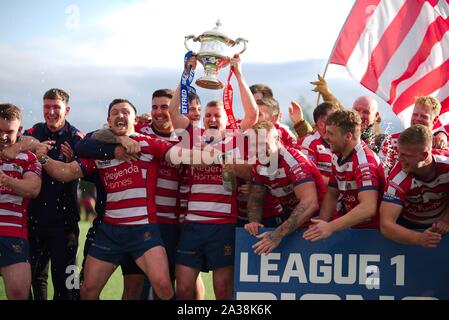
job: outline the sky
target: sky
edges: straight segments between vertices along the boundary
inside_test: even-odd
[[[184,49],[184,37],[191,34],[198,35],[213,28],[218,18],[222,24],[221,31],[233,39],[240,37],[248,39],[247,50],[242,54],[243,70],[250,65],[248,83],[263,82],[279,88],[279,100],[285,112],[290,100],[305,96],[312,105],[315,98],[310,93],[310,85],[301,79],[301,69],[310,61],[318,67],[306,75],[311,82],[318,73],[322,73],[340,30],[355,0],[276,0],[263,0],[255,1],[229,0],[218,3],[208,0],[181,1],[173,0],[76,0],[68,1],[28,0],[7,1],[0,0],[0,101],[16,103],[25,110],[25,127],[42,120],[41,109],[41,97],[46,90],[53,87],[61,87],[70,92],[73,107],[68,119],[85,132],[99,127],[106,116],[104,107],[115,97],[126,97],[147,109],[152,90],[164,87],[176,87],[183,65]],[[344,68],[331,66],[326,76],[330,84],[342,81],[358,92],[365,90],[348,76]],[[303,62],[295,80],[287,70],[292,62]],[[286,83],[292,84],[300,80],[309,86],[291,87],[291,96],[284,96],[285,87],[290,88]],[[221,92],[204,92],[206,99],[221,97]],[[190,43],[191,49],[198,52],[199,43]],[[224,78],[228,72],[223,70],[219,76]],[[203,73],[201,66],[196,74]],[[289,73],[290,79],[282,78]]]

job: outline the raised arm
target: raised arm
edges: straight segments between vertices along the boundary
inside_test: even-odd
[[[252,93],[243,76],[240,57],[237,53],[231,60],[231,65],[234,69],[234,73],[236,77],[238,84],[243,107],[244,111],[244,116],[242,121],[240,125],[241,130],[245,131],[250,128],[257,123],[258,119],[258,107]]]
[[[185,115],[181,114],[180,109],[180,96],[181,88],[180,84],[179,84],[169,105],[169,110],[170,116],[174,129],[185,129],[190,125],[190,121]],[[196,69],[197,61],[196,56],[192,55],[187,61],[183,73],[187,74],[190,68]]]

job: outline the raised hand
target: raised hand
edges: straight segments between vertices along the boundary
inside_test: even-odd
[[[66,160],[67,163],[72,162],[74,158],[74,152],[70,145],[66,140],[60,147],[61,149],[62,154],[65,156]]]
[[[320,93],[325,101],[330,101],[335,99],[333,95],[329,89],[326,81],[323,77],[318,74],[318,81],[315,81],[309,82],[315,86],[315,87],[312,91]]]
[[[290,118],[294,125],[304,120],[302,108],[297,102],[293,101],[291,101],[291,107],[289,107],[289,114]]]
[[[47,155],[48,151],[52,149],[53,147],[54,141],[52,145],[51,141],[44,141],[36,146],[36,148],[35,152],[38,160],[41,160]]]
[[[245,230],[250,234],[250,235],[255,236],[259,233],[259,228],[263,228],[264,226],[263,224],[256,222],[250,222],[244,225]]]

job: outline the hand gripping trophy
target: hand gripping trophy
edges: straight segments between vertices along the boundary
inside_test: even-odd
[[[242,43],[244,48],[238,53],[241,54],[246,50],[246,44],[248,41],[242,38],[238,38],[234,41],[219,31],[221,25],[220,20],[218,20],[215,27],[211,30],[205,32],[199,36],[190,35],[185,37],[184,45],[188,51],[192,51],[188,46],[188,41],[191,40],[201,43],[200,51],[196,53],[197,58],[204,67],[205,75],[197,80],[196,83],[200,87],[208,89],[220,89],[224,87],[223,83],[218,78],[218,72],[230,63],[230,58],[235,54],[231,54],[231,48]]]

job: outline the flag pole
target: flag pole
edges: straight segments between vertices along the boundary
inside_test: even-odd
[[[326,64],[323,74],[323,79],[324,79],[328,69],[328,67],[330,63],[330,57],[329,57]],[[320,102],[321,94],[322,93],[318,92],[317,100],[316,102],[316,106],[318,106]],[[335,49],[335,46],[336,42],[335,42],[334,47]],[[332,51],[333,53],[333,50]]]
[[[330,61],[331,56],[334,51],[338,41],[340,37],[344,27],[346,24],[350,15],[354,8],[358,0],[356,0],[350,10],[347,17],[346,17],[345,21],[342,26],[337,38],[334,44],[326,64],[323,74],[323,79],[324,79],[327,72]],[[319,91],[318,94],[316,105],[318,106],[321,97],[321,93]]]

